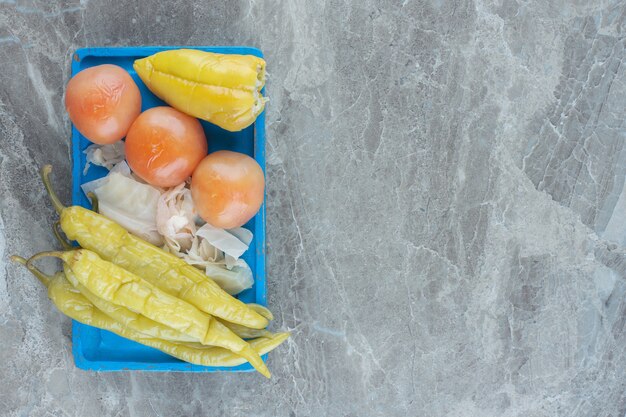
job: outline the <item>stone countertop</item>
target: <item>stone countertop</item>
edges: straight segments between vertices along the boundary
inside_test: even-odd
[[[625,5],[622,1],[506,0],[207,2],[27,1],[0,2],[0,385],[1,416],[525,416],[623,416],[626,412],[626,191],[626,127]],[[267,203],[269,304],[277,318],[274,327],[292,330],[292,340],[270,355],[271,381],[255,374],[93,373],[75,369],[70,350],[70,321],[55,310],[35,280],[6,260],[9,254],[29,255],[55,245],[49,228],[55,218],[36,173],[41,164],[53,163],[64,200],[70,200],[69,122],[63,108],[63,88],[69,77],[71,53],[80,46],[151,45],[253,45],[264,50],[271,77],[268,84]]]

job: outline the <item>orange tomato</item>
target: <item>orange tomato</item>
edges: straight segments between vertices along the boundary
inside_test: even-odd
[[[254,159],[244,154],[230,151],[217,151],[205,157],[192,174],[191,191],[195,207],[199,215],[212,226],[228,229],[242,226],[257,213],[263,201],[265,181],[262,169]]]
[[[134,173],[150,184],[161,187],[169,187],[178,185],[187,179],[207,153],[207,141],[200,122],[196,119],[170,107],[156,107],[143,112],[135,121],[128,132],[125,142],[126,159]]]
[[[141,112],[141,97],[139,89],[129,74],[122,68],[114,65],[104,64],[83,70],[70,79],[66,89],[65,105],[71,120],[80,133],[93,142],[99,144],[110,144],[118,141],[124,137],[133,122]]]

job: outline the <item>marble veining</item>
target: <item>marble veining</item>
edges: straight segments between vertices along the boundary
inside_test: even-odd
[[[0,416],[348,416],[623,417],[626,413],[626,85],[625,48],[626,4],[618,0],[426,0],[163,2],[0,0],[0,383]],[[82,46],[153,45],[252,45],[263,49],[268,63],[267,207],[269,304],[277,317],[273,327],[292,330],[293,338],[270,357],[271,381],[254,374],[87,373],[74,368],[70,350],[70,322],[53,308],[36,281],[7,261],[10,253],[27,255],[55,246],[49,229],[55,217],[37,177],[38,166],[53,163],[63,199],[70,200],[69,121],[63,109],[63,88],[69,77],[71,52]]]

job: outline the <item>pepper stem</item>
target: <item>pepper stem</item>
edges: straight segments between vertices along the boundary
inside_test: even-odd
[[[60,225],[60,221],[56,220],[53,224],[53,233],[59,243],[63,248],[65,250],[69,250],[73,249],[73,247],[70,242],[67,241],[61,234],[60,229],[59,231]]]
[[[33,265],[29,264],[29,261],[19,256],[14,255],[10,257],[11,261],[18,263],[27,267],[30,272],[38,278],[38,279],[44,286],[48,287],[50,283],[53,278],[53,276],[44,273]]]
[[[33,261],[36,261],[38,259],[45,258],[49,257],[58,258],[64,261],[63,254],[64,256],[65,252],[59,251],[49,251],[45,252],[42,252],[32,256],[26,261],[26,266],[34,275],[35,271],[40,271],[33,266]],[[36,278],[39,278],[38,274]]]
[[[45,165],[41,170],[41,177],[49,197],[54,207],[59,215],[66,207],[63,205],[55,192],[52,187],[50,179],[50,174],[52,170],[52,165]]]
[[[29,258],[26,262],[26,266],[30,265],[35,261],[38,259],[45,258],[58,258],[64,261],[65,261],[65,252],[58,250],[50,250],[52,251],[41,252],[34,255]]]
[[[92,210],[93,211],[97,213],[98,211],[99,213],[99,204],[98,199],[95,193],[93,192],[89,192],[88,194],[87,192],[87,197],[91,200]]]

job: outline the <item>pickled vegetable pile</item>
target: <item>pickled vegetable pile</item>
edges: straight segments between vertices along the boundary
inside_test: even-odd
[[[243,303],[233,296],[254,284],[251,269],[242,258],[254,235],[243,226],[258,212],[263,202],[265,182],[262,167],[247,155],[229,151],[220,151],[207,155],[207,138],[197,117],[230,131],[247,128],[262,111],[267,100],[261,93],[265,80],[265,62],[256,56],[226,55],[182,49],[163,52],[135,61],[134,68],[141,79],[152,92],[171,106],[154,107],[141,113],[141,91],[124,68],[106,64],[85,69],[71,79],[66,90],[66,109],[75,127],[94,144],[85,149],[88,165],[99,165],[110,170],[105,177],[82,185],[83,192],[91,198],[93,211],[77,206],[65,207],[55,194],[50,183],[51,166],[42,168],[42,178],[60,219],[54,231],[64,250],[43,252],[28,259],[12,256],[14,261],[24,265],[47,287],[49,297],[62,312],[79,322],[107,330],[129,339],[158,349],[184,361],[205,366],[234,366],[247,362],[268,378],[270,373],[260,356],[274,349],[289,337],[288,333],[273,333],[265,329],[273,315],[263,306]],[[45,275],[33,263],[43,256],[62,259],[63,269],[53,275]]]

